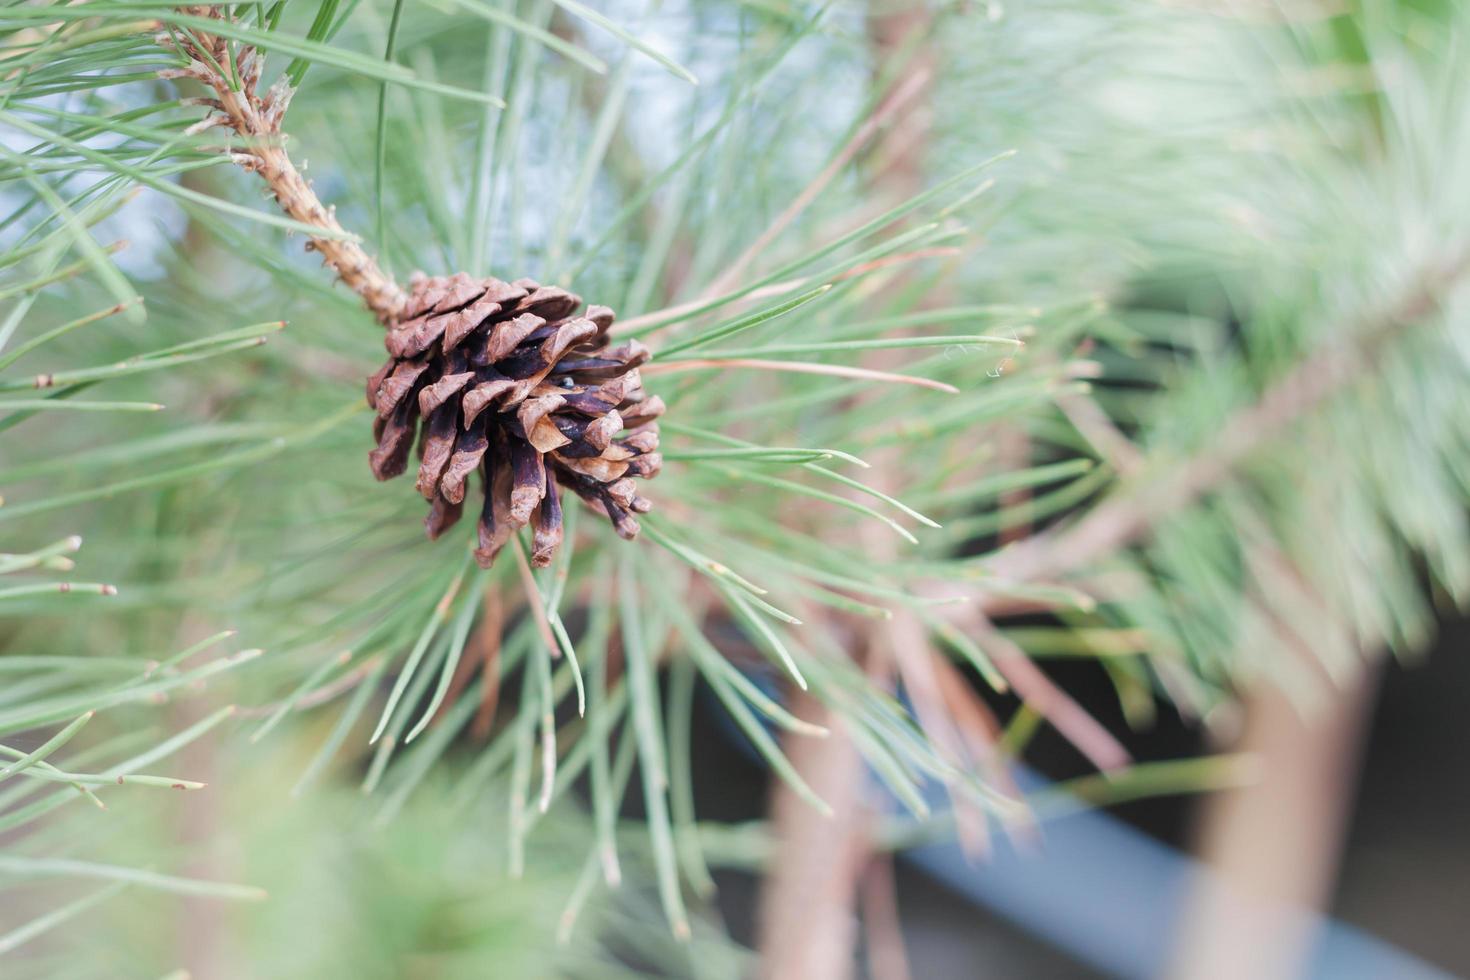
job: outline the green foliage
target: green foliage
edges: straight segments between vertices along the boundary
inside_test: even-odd
[[[589,907],[573,931],[561,915],[578,878],[584,827],[573,812],[543,822],[528,858],[536,873],[511,877],[502,842],[506,814],[488,798],[455,802],[444,771],[427,782],[397,820],[385,826],[363,821],[360,794],[339,783],[314,793],[308,805],[289,801],[278,771],[300,765],[302,745],[277,738],[262,746],[221,745],[213,765],[228,776],[213,789],[206,811],[169,815],[134,808],[115,814],[110,849],[119,856],[147,861],[178,847],[170,838],[191,838],[190,861],[235,877],[248,876],[267,900],[231,904],[200,897],[194,889],[169,887],[133,891],[130,901],[109,903],[88,915],[86,943],[67,957],[69,976],[162,976],[185,955],[200,973],[289,978],[392,978],[418,972],[444,976],[738,976],[742,959],[702,920],[688,949],[675,951],[648,898],[629,894],[626,908]],[[637,846],[638,834],[625,833],[629,871],[639,873],[649,859]],[[631,970],[625,960],[666,965],[661,969]],[[200,840],[200,820],[210,821],[208,836]]]

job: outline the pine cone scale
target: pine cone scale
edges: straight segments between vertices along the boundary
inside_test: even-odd
[[[446,315],[447,321],[442,337],[442,345],[445,352],[454,350],[483,323],[502,309],[501,303],[487,297],[481,298],[462,310]]]
[[[404,361],[398,363],[387,377],[381,381],[370,403],[376,407],[380,418],[388,418],[408,394],[415,389],[417,383],[429,366],[426,362]]]
[[[528,313],[519,315],[512,320],[499,323],[488,334],[485,346],[471,362],[479,366],[485,366],[505,358],[517,348],[519,344],[547,322],[541,317]]]
[[[470,371],[445,375],[431,385],[421,390],[418,396],[419,412],[426,417],[463,389],[476,376],[476,372]]]
[[[563,539],[563,522],[558,486],[553,469],[549,468],[545,472],[546,488],[542,504],[535,512],[532,527],[533,532],[532,563],[542,567],[550,563]]]

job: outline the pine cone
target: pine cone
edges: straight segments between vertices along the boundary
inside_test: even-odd
[[[367,383],[368,404],[378,412],[370,467],[380,481],[405,471],[416,428],[421,428],[417,488],[432,504],[425,525],[429,538],[437,538],[460,518],[469,475],[479,469],[485,492],[478,528],[477,562],[487,568],[514,532],[529,523],[533,530],[532,564],[548,565],[563,535],[559,487],[565,486],[607,514],[619,535],[630,540],[640,529],[634,513],[646,513],[652,504],[638,494],[631,477],[652,478],[661,468],[656,420],[665,408],[660,398],[645,394],[637,369],[650,355],[637,340],[612,349],[606,345],[614,314],[608,307],[591,306],[579,317],[580,297],[526,278],[510,283],[458,273],[449,277],[416,277],[405,309],[385,338],[390,359]]]

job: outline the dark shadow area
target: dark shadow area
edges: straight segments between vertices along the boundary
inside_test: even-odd
[[[1371,726],[1332,914],[1459,975],[1470,975],[1470,817],[1470,782],[1467,778],[1467,737],[1464,694],[1470,687],[1470,620],[1446,623],[1433,652],[1408,664],[1388,664]]]
[[[1456,974],[1470,975],[1470,931],[1463,925],[1470,901],[1470,782],[1466,778],[1464,691],[1470,687],[1470,621],[1447,622],[1433,652],[1412,662],[1387,665],[1369,735],[1332,915]],[[901,862],[896,869],[901,915],[913,977],[944,979],[982,975],[1024,978],[1097,976],[1078,963]],[[726,724],[712,698],[696,713],[693,758],[699,811],[703,819],[739,822],[764,818],[768,773],[738,740],[744,737]],[[1092,662],[1048,661],[1047,672],[1117,734],[1139,761],[1184,757],[1204,750],[1202,736],[1163,705],[1152,729],[1128,733],[1106,674]],[[1188,846],[1197,798],[1165,797],[1115,806],[1108,812],[1157,839],[1180,849]],[[719,872],[719,908],[736,940],[753,944],[759,881],[753,873]],[[1050,778],[1063,779],[1088,772],[1086,764],[1056,733],[1041,729],[1027,759]]]

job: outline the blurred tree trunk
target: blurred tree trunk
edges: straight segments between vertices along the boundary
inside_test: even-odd
[[[759,925],[761,976],[770,980],[841,980],[853,974],[859,932],[853,903],[867,852],[862,826],[867,817],[863,810],[864,762],[838,720],[815,698],[804,693],[793,699],[792,710],[801,717],[830,728],[833,734],[824,740],[800,736],[784,739],[783,750],[810,785],[833,809],[832,817],[825,816],[777,780],[770,809],[777,845],[761,901]]]
[[[1315,936],[1315,918],[1305,912],[1325,909],[1330,900],[1356,780],[1361,745],[1377,684],[1377,667],[1366,667],[1347,688],[1334,692],[1308,717],[1276,688],[1262,684],[1247,695],[1245,729],[1238,748],[1259,758],[1262,776],[1253,785],[1211,796],[1205,804],[1198,853],[1206,869],[1196,882],[1179,934],[1169,976],[1177,980],[1217,980],[1224,977],[1281,980],[1302,976]]]
[[[775,781],[770,813],[776,839],[775,856],[767,874],[759,912],[760,975],[767,980],[843,980],[855,974],[859,933],[856,905],[858,887],[869,858],[864,792],[867,768],[839,719],[824,709],[819,700],[803,693],[792,699],[796,714],[831,729],[825,740],[798,735],[784,737],[783,750],[803,777],[834,810],[831,818],[821,815],[780,781]],[[867,26],[876,80],[886,85],[885,102],[918,73],[933,79],[933,55],[929,47],[930,9],[904,0],[876,0],[870,5]],[[877,140],[870,156],[870,185],[880,203],[906,199],[924,189],[924,164],[932,120],[927,83],[917,97],[905,92],[906,105]],[[894,662],[891,652],[881,648],[883,634],[872,631],[871,624],[856,624],[848,633],[853,658],[866,662],[879,685],[893,676]],[[897,489],[884,470],[898,462],[898,456],[873,456],[869,484],[880,489]],[[892,542],[884,536],[871,558],[880,563]],[[897,64],[903,68],[890,76],[889,70]]]

